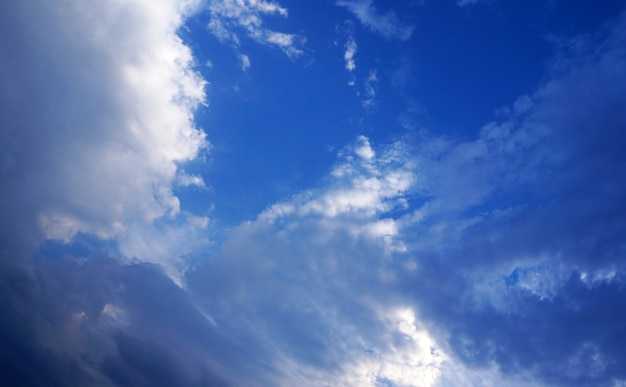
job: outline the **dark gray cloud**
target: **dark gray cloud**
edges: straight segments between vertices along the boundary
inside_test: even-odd
[[[220,361],[231,365],[242,358],[235,358],[232,353],[245,354],[218,333],[195,306],[188,293],[178,287],[156,267],[148,265],[124,265],[113,259],[93,257],[87,260],[67,257],[59,261],[42,261],[30,267],[3,265],[0,281],[3,293],[0,309],[0,335],[2,342],[2,367],[0,375],[3,384],[16,385],[48,386],[91,385],[200,386],[233,385],[228,376],[222,376]]]

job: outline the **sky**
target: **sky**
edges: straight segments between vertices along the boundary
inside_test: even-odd
[[[37,386],[626,386],[626,3],[622,0],[316,0],[7,0],[0,7],[0,385]]]

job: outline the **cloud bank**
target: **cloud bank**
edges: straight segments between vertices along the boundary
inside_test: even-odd
[[[0,75],[3,84],[1,98],[3,121],[0,143],[1,159],[0,176],[3,182],[1,218],[15,220],[1,224],[2,245],[11,246],[10,251],[25,250],[32,252],[44,237],[69,241],[78,233],[91,233],[105,239],[116,238],[123,241],[129,229],[142,227],[164,217],[175,218],[180,212],[180,202],[172,192],[179,164],[194,158],[209,145],[204,132],[195,126],[193,114],[198,106],[205,103],[204,80],[195,72],[192,54],[177,35],[177,30],[199,4],[193,1],[117,2],[105,1],[90,5],[78,1],[64,0],[58,2],[32,1],[2,4],[2,29]]]

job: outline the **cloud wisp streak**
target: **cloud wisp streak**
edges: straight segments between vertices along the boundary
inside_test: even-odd
[[[210,0],[209,5],[210,21],[208,26],[210,31],[219,39],[224,42],[229,42],[236,47],[240,46],[240,36],[238,31],[242,30],[247,37],[259,43],[277,47],[292,59],[300,56],[304,53],[302,47],[306,39],[299,35],[280,32],[272,30],[263,26],[263,17],[271,15],[276,15],[282,17],[288,17],[288,10],[277,3],[272,1],[252,0],[241,1],[233,0]]]
[[[388,39],[397,39],[406,41],[411,38],[414,28],[413,26],[402,23],[393,10],[383,14],[379,13],[373,3],[373,0],[339,0],[336,4],[349,10],[364,26]]]

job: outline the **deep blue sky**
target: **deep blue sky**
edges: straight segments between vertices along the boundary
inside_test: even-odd
[[[597,33],[610,18],[620,12],[623,1],[609,1],[594,5],[587,1],[559,2],[530,1],[522,3],[489,1],[479,5],[460,7],[452,1],[416,3],[399,1],[376,5],[381,13],[394,11],[402,22],[415,28],[409,41],[399,41],[375,34],[356,22],[348,11],[329,2],[317,4],[283,4],[289,11],[289,18],[269,17],[264,21],[268,27],[303,34],[307,39],[302,56],[294,60],[285,59],[279,50],[262,46],[243,37],[240,50],[254,60],[251,68],[244,73],[233,49],[205,32],[210,15],[202,12],[189,20],[181,34],[192,48],[200,65],[212,61],[211,70],[199,65],[199,70],[210,83],[208,108],[201,108],[197,116],[199,125],[206,129],[213,147],[211,168],[200,166],[200,172],[216,188],[214,201],[219,219],[237,222],[253,217],[269,203],[289,196],[302,187],[310,187],[323,177],[335,157],[331,150],[363,133],[374,140],[387,141],[408,131],[399,121],[401,116],[411,121],[411,131],[427,130],[436,135],[453,135],[465,140],[473,138],[482,125],[497,117],[497,111],[513,102],[519,96],[531,93],[550,75],[552,62],[559,53],[558,40]],[[364,93],[357,87],[349,87],[342,57],[346,36],[349,32],[358,43],[356,76],[362,84],[371,69],[375,69],[379,78],[377,107],[364,110],[356,93]]]
[[[0,4],[0,292],[0,384],[33,386],[113,385],[124,386],[618,386],[626,384],[626,204],[626,157],[626,5],[625,1],[393,0],[270,1],[262,0],[44,1],[8,1]]]

